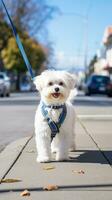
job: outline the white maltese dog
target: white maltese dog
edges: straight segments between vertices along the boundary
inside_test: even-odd
[[[35,136],[38,156],[37,157],[37,162],[49,162],[51,159],[51,152],[55,152],[56,154],[56,160],[59,161],[63,161],[69,159],[68,155],[69,151],[70,148],[75,149],[74,133],[75,117],[75,113],[73,105],[71,104],[69,100],[70,92],[74,88],[75,82],[75,77],[71,74],[67,72],[63,71],[46,70],[40,75],[36,77],[35,78],[34,82],[36,86],[37,90],[39,90],[41,96],[41,100],[36,112],[35,119],[35,130],[36,138]]]

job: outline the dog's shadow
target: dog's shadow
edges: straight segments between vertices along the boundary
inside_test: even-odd
[[[67,161],[64,162],[68,162],[83,163],[92,163],[107,164],[112,164],[112,151],[110,150],[103,151],[95,150],[76,150],[78,151],[70,152],[70,159]]]

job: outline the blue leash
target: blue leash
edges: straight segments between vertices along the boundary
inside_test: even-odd
[[[3,0],[1,0],[3,6],[5,10],[11,25],[12,30],[14,35],[19,49],[25,63],[30,75],[32,80],[34,79],[34,76],[31,65],[26,54],[23,46],[19,36],[15,27],[9,14],[5,4]]]

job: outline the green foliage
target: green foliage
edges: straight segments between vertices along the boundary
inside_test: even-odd
[[[89,67],[89,74],[92,74],[94,71],[94,65],[97,61],[98,59],[97,55],[94,55],[90,62]]]
[[[10,28],[8,24],[5,22],[1,20],[0,23],[0,51],[1,53],[2,49],[4,49],[6,46],[9,38],[11,37],[12,33]]]
[[[30,38],[27,38],[25,41],[24,46],[29,59],[31,64],[32,64],[33,69],[37,70],[38,69],[41,67],[46,60],[47,59],[47,55],[43,47],[36,41]]]
[[[5,2],[12,19],[21,38],[25,51],[32,66],[36,71],[42,67],[43,67],[46,61],[47,64],[50,52],[37,42],[38,41],[31,38],[37,36],[39,33],[40,35],[40,31],[45,29],[48,20],[49,21],[52,17],[53,13],[55,13],[56,9],[55,7],[49,6],[46,4],[46,0],[28,0],[30,1],[24,0],[16,0],[15,3],[11,0],[6,0]],[[17,46],[15,39],[12,34],[12,31],[10,27],[9,22],[7,19],[6,13],[4,11],[3,7],[0,6],[0,59],[2,58],[5,68],[9,70],[13,70],[19,72],[24,72],[27,70],[22,57]]]
[[[17,71],[23,71],[22,68],[23,65],[24,67],[24,64],[19,52],[18,47],[17,47],[15,39],[12,37],[8,40],[8,42],[7,47],[2,50],[2,54],[1,52],[2,58],[6,68],[10,70],[13,69],[17,69]]]
[[[97,61],[98,60],[97,55],[93,55],[95,56],[91,59],[89,66],[91,67],[92,66],[94,66],[94,65]]]
[[[20,54],[19,50],[14,37],[10,37],[7,44],[6,48],[3,49],[1,55],[6,68],[6,69],[10,70],[14,70],[18,72],[25,72],[27,70],[22,57]],[[46,54],[44,50],[41,46],[40,44],[39,44],[35,41],[29,37],[28,36],[26,33],[23,38],[21,38],[23,44],[27,55],[30,62],[33,68],[37,70],[38,69],[39,69],[46,60],[47,55]]]

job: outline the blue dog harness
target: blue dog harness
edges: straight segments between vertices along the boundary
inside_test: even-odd
[[[55,137],[58,132],[59,134],[59,130],[65,119],[67,114],[67,109],[65,104],[57,106],[48,106],[46,105],[42,102],[41,110],[43,115],[47,122],[51,130],[51,141],[52,141],[54,137]],[[47,107],[48,108],[54,109],[58,109],[62,108],[62,112],[61,112],[59,117],[58,122],[54,122],[48,115]]]

